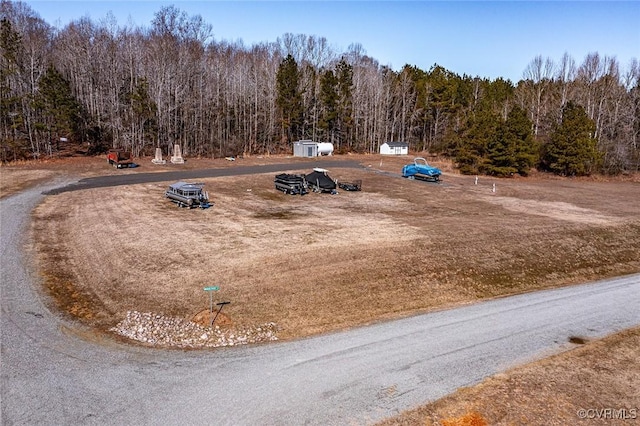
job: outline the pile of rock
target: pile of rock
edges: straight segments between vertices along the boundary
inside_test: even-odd
[[[142,313],[135,311],[128,311],[125,319],[110,330],[130,339],[156,346],[187,348],[218,347],[239,345],[277,340],[277,328],[275,323],[269,323],[257,326],[228,329],[222,329],[218,326],[210,327],[204,327],[193,322],[152,313]]]

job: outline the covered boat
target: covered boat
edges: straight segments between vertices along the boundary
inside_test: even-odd
[[[417,178],[426,179],[435,181],[439,181],[440,177],[442,173],[440,169],[436,167],[430,166],[425,159],[421,157],[417,157],[412,164],[408,164],[403,167],[402,172],[402,176],[406,178],[412,179]]]
[[[306,175],[306,180],[310,188],[312,188],[314,192],[326,192],[335,193],[337,185],[335,181],[328,176],[328,170],[320,168],[314,168],[312,173]]]
[[[165,193],[165,197],[169,199],[180,207],[184,207],[193,208],[198,207],[203,208],[207,208],[211,206],[209,202],[209,197],[207,192],[203,190],[204,184],[202,183],[189,183],[181,181],[170,185]]]

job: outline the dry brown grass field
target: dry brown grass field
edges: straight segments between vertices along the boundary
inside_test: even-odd
[[[281,339],[302,337],[493,297],[640,271],[640,203],[634,203],[640,194],[640,185],[632,182],[537,178],[496,180],[482,177],[476,186],[473,177],[446,173],[441,184],[412,181],[380,172],[398,173],[408,158],[382,158],[378,156],[348,156],[361,162],[363,169],[330,169],[330,176],[339,180],[362,179],[363,191],[291,196],[274,190],[272,174],[203,179],[215,207],[205,210],[179,209],[162,196],[169,182],[83,190],[47,197],[33,214],[33,239],[45,282],[61,309],[104,330],[121,320],[128,310],[156,312],[188,319],[209,306],[204,286],[220,285],[216,298],[233,302],[224,310],[236,326],[277,322]],[[199,166],[227,167],[230,162],[210,159]],[[308,172],[309,163],[292,163],[292,171]],[[244,164],[262,163],[265,159],[246,159]],[[94,166],[115,173],[103,163]],[[269,159],[281,163],[287,158]]]
[[[369,156],[343,156],[361,163],[362,169],[330,168],[329,175],[340,180],[362,179],[363,191],[299,196],[284,195],[273,188],[273,174],[203,179],[215,207],[204,210],[179,209],[163,197],[168,182],[76,191],[48,197],[34,210],[29,246],[53,305],[77,319],[106,332],[130,310],[153,312],[189,319],[209,306],[203,286],[220,285],[216,300],[232,301],[225,310],[230,323],[237,326],[276,322],[280,339],[298,338],[506,295],[571,284],[640,271],[640,183],[638,177],[568,179],[539,174],[526,178],[496,179],[458,175],[448,163],[432,160],[446,172],[440,185],[398,178],[402,165],[414,158]],[[491,424],[532,424],[523,413],[505,408],[514,393],[539,410],[552,403],[563,404],[601,395],[636,394],[625,386],[627,378],[637,385],[637,374],[628,376],[628,357],[638,360],[638,334],[636,330],[509,372],[474,388],[463,390],[443,401],[396,420],[402,424],[417,424],[476,413]],[[75,176],[176,170],[175,165],[115,171],[96,159],[69,164],[2,167],[2,196],[13,192],[25,175],[37,183],[64,174]],[[290,172],[310,172],[309,164],[282,157],[236,160],[192,160],[184,168],[201,168],[291,162]],[[570,374],[569,366],[585,360],[583,374],[606,371],[611,381],[592,381]],[[558,375],[558,387],[550,379]]]

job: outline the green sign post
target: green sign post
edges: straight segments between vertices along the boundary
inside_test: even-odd
[[[213,292],[219,290],[219,286],[207,286],[209,287],[204,287],[204,291],[208,292],[210,297],[210,318],[212,319],[210,325],[211,327],[213,324]]]

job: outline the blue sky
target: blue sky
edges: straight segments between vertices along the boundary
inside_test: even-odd
[[[86,15],[99,22],[110,10],[122,27],[130,21],[138,25],[148,27],[154,15],[162,6],[173,5],[191,15],[200,15],[212,25],[215,39],[233,41],[241,39],[245,45],[274,41],[285,33],[313,35],[326,38],[338,51],[344,51],[351,43],[360,43],[368,55],[397,70],[407,63],[428,70],[435,62],[456,73],[495,79],[501,76],[518,82],[530,61],[538,55],[558,61],[566,51],[580,64],[590,51],[617,58],[623,69],[627,69],[632,58],[640,59],[640,1],[452,1],[178,1],[69,1],[33,0],[25,2],[50,24],[60,27],[75,19]]]

